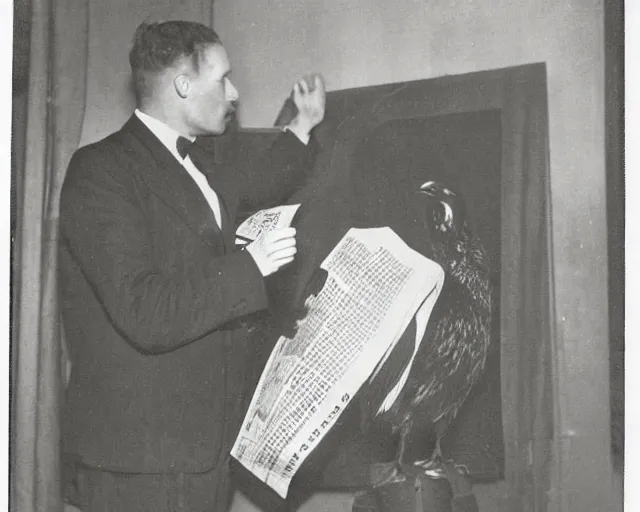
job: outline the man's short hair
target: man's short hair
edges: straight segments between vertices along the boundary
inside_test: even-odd
[[[214,30],[200,23],[188,21],[168,21],[159,23],[141,23],[134,35],[132,48],[129,55],[136,95],[139,100],[147,96],[152,92],[153,82],[153,76],[175,64],[180,59],[186,57],[191,58],[193,69],[198,73],[201,53],[208,46],[221,44],[220,39]]]

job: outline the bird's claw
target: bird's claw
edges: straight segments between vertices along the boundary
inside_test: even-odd
[[[466,465],[462,464],[457,464],[459,465],[454,464],[454,468],[463,474],[468,476],[470,473],[470,471]]]
[[[422,470],[427,477],[434,479],[439,479],[446,478],[446,474],[439,457],[432,457],[431,459],[422,461],[418,461],[414,462],[414,465]]]
[[[437,456],[428,460],[422,461],[416,461],[414,465],[422,469],[425,475],[433,479],[447,479],[447,472],[441,459]],[[456,470],[462,474],[469,475],[470,472],[466,465],[462,464],[455,464],[453,460],[447,460],[446,462]]]
[[[406,481],[406,476],[397,463],[383,463],[375,464],[372,473],[373,488],[377,488]]]

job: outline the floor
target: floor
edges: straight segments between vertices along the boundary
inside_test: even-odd
[[[352,494],[336,493],[322,493],[314,496],[300,508],[297,512],[350,512],[353,499]],[[479,512],[494,512],[499,509],[500,498],[504,495],[506,488],[504,481],[496,484],[474,486],[474,493],[478,502]],[[239,493],[235,496],[230,512],[261,512],[245,497]],[[619,474],[614,474],[614,486],[617,490],[616,495],[621,498],[614,512],[622,512],[623,508],[622,499],[622,487],[623,477]],[[67,505],[64,512],[81,512],[77,508]]]
[[[315,495],[300,508],[297,512],[351,512],[351,508],[353,501],[353,495],[344,493],[320,493]],[[496,512],[499,508],[500,498],[505,492],[506,488],[504,482],[488,485],[478,485],[474,486],[474,493],[478,502],[479,512]],[[233,504],[230,512],[261,512],[246,497],[239,493],[234,498]]]

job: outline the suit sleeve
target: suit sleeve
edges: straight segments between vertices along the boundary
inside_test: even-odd
[[[250,255],[243,252],[217,257],[213,256],[210,260],[181,265],[170,271],[162,271],[155,262],[149,225],[133,186],[121,172],[113,172],[116,165],[108,155],[92,153],[77,153],[71,161],[68,176],[62,191],[60,219],[61,241],[79,266],[115,328],[138,350],[149,353],[159,353],[174,350],[215,330],[235,318],[266,308],[268,304],[263,278]]]
[[[266,152],[255,154],[240,153],[237,159],[243,178],[243,184],[239,191],[239,210],[240,214],[274,206],[281,204],[289,198],[304,182],[313,169],[319,149],[317,141],[313,135],[305,146],[293,133],[286,131],[279,135],[275,141]]]

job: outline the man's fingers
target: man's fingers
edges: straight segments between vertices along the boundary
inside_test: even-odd
[[[320,74],[314,73],[312,74],[308,74],[302,77],[294,86],[294,92],[299,95],[302,94],[306,95],[315,92],[318,88],[324,89],[324,83]]]
[[[294,256],[289,256],[291,257],[282,258],[273,262],[273,263],[277,268],[278,269],[294,261]]]
[[[311,73],[313,74],[309,74],[305,75],[304,80],[307,86],[309,93],[313,93],[317,88],[318,84],[316,80],[318,76],[316,73]]]
[[[288,237],[283,237],[275,240],[263,241],[262,245],[269,248],[270,252],[275,248],[284,247],[292,245],[295,245],[296,240],[295,236],[290,236]]]
[[[286,240],[280,241],[273,245],[270,245],[265,248],[266,255],[273,260],[279,252],[284,251],[291,252],[291,254],[295,254],[297,250],[296,247],[295,241]]]
[[[247,250],[253,258],[263,276],[267,276],[277,271],[285,265],[292,262],[297,251],[295,238],[296,230],[290,227],[267,232],[257,243],[251,243],[247,246]]]
[[[294,84],[293,89],[294,95],[299,96],[304,95],[311,94],[319,90],[323,92],[325,89],[325,84],[323,76],[319,73],[314,73],[305,75],[301,78]]]
[[[296,234],[296,229],[292,227],[287,228],[277,229],[266,233],[263,240],[263,244],[269,244],[276,241],[288,238],[293,238]]]
[[[302,78],[298,83],[299,89],[302,93],[303,94],[308,94],[309,92],[309,84],[305,78]]]
[[[269,258],[273,261],[277,261],[282,259],[291,258],[297,254],[297,249],[294,245],[293,247],[288,247],[280,249],[274,251],[269,254]]]
[[[292,238],[287,238],[268,243],[263,244],[264,250],[267,255],[273,254],[273,253],[283,249],[291,248],[296,246],[296,242],[295,238],[291,237]]]
[[[324,90],[325,88],[324,80],[320,74],[315,74],[314,77],[314,88],[318,90]]]

